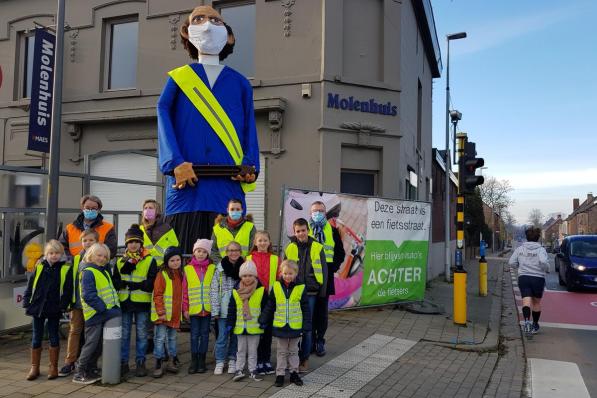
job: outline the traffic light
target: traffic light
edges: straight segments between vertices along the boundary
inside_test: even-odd
[[[484,177],[476,175],[476,169],[482,167],[484,164],[484,158],[476,158],[476,146],[474,142],[465,142],[465,148],[463,156],[460,157],[459,162],[459,194],[473,194],[475,187],[484,183]]]

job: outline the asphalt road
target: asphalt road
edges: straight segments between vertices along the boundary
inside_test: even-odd
[[[540,321],[541,331],[526,343],[526,352],[527,358],[536,358],[575,363],[578,367],[588,391],[592,397],[597,397],[597,291],[567,292],[565,286],[559,286],[557,275],[554,268],[554,255],[550,253],[551,268],[546,281],[546,289],[542,303],[542,313]]]

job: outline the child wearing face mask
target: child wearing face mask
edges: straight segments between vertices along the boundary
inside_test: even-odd
[[[177,355],[176,338],[182,315],[182,286],[183,282],[182,261],[182,254],[177,247],[168,247],[164,253],[164,265],[155,279],[151,310],[151,321],[155,323],[155,340],[154,355],[156,362],[153,377],[157,378],[162,377],[164,370],[173,373],[178,373],[180,365]],[[165,344],[171,359],[164,368],[165,352]]]
[[[241,254],[245,258],[249,253],[250,246],[254,240],[256,229],[252,221],[251,215],[243,216],[243,212],[242,201],[238,199],[231,199],[228,204],[227,209],[227,216],[217,216],[213,230],[212,241],[214,242],[211,253],[211,257],[217,264],[226,255],[225,250],[228,244],[232,241],[238,242],[241,246],[242,251]]]
[[[270,235],[267,231],[257,231],[253,243],[251,254],[247,257],[247,261],[253,261],[256,265],[259,281],[264,287],[267,295],[269,294],[278,275],[279,258],[273,252]],[[257,374],[273,374],[275,371],[271,363],[272,328],[269,324],[264,330],[264,334],[261,334],[258,348],[257,369]]]
[[[142,223],[140,227],[143,232],[144,238],[143,245],[148,250],[150,255],[155,259],[158,266],[162,266],[165,249],[169,247],[179,247],[179,242],[177,236],[173,228],[163,220],[161,206],[156,200],[148,199],[143,202]]]
[[[42,349],[42,342],[46,322],[50,342],[49,351],[50,363],[47,378],[54,379],[58,377],[58,359],[60,347],[59,322],[62,312],[66,310],[71,301],[73,284],[72,279],[72,270],[70,264],[61,261],[65,249],[59,241],[52,239],[46,245],[44,251],[44,259],[36,265],[35,271],[29,279],[23,298],[23,305],[26,310],[26,314],[33,317],[33,328],[31,348],[31,368],[26,380],[35,380],[39,375],[40,362]]]
[[[191,363],[188,369],[189,374],[206,372],[206,355],[208,347],[211,316],[212,311],[210,297],[211,286],[215,271],[215,266],[209,257],[213,242],[206,239],[198,239],[193,247],[193,256],[189,264],[184,267],[183,296],[183,312],[185,319],[190,322]]]

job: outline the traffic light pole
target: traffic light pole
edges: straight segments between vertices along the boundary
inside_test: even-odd
[[[467,138],[466,133],[460,133],[456,135],[458,144],[459,172],[459,184],[457,200],[457,215],[456,220],[457,246],[455,254],[455,261],[456,269],[454,273],[454,300],[453,304],[454,306],[453,323],[460,325],[466,325],[467,319],[467,297],[466,293],[467,283],[467,273],[463,266],[464,232],[464,208],[465,198],[462,189],[461,178],[463,174],[462,166],[465,152]]]

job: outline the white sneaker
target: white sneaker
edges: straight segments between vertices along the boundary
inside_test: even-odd
[[[228,369],[227,373],[230,374],[235,374],[236,372],[236,361],[234,360],[230,360],[228,363]]]
[[[263,379],[259,377],[259,376],[255,371],[251,371],[253,372],[250,372],[250,376],[248,377],[254,381],[259,382],[257,381],[262,381]]]
[[[214,371],[214,375],[221,375],[223,374],[224,366],[224,362],[219,362],[218,364],[217,362]]]

